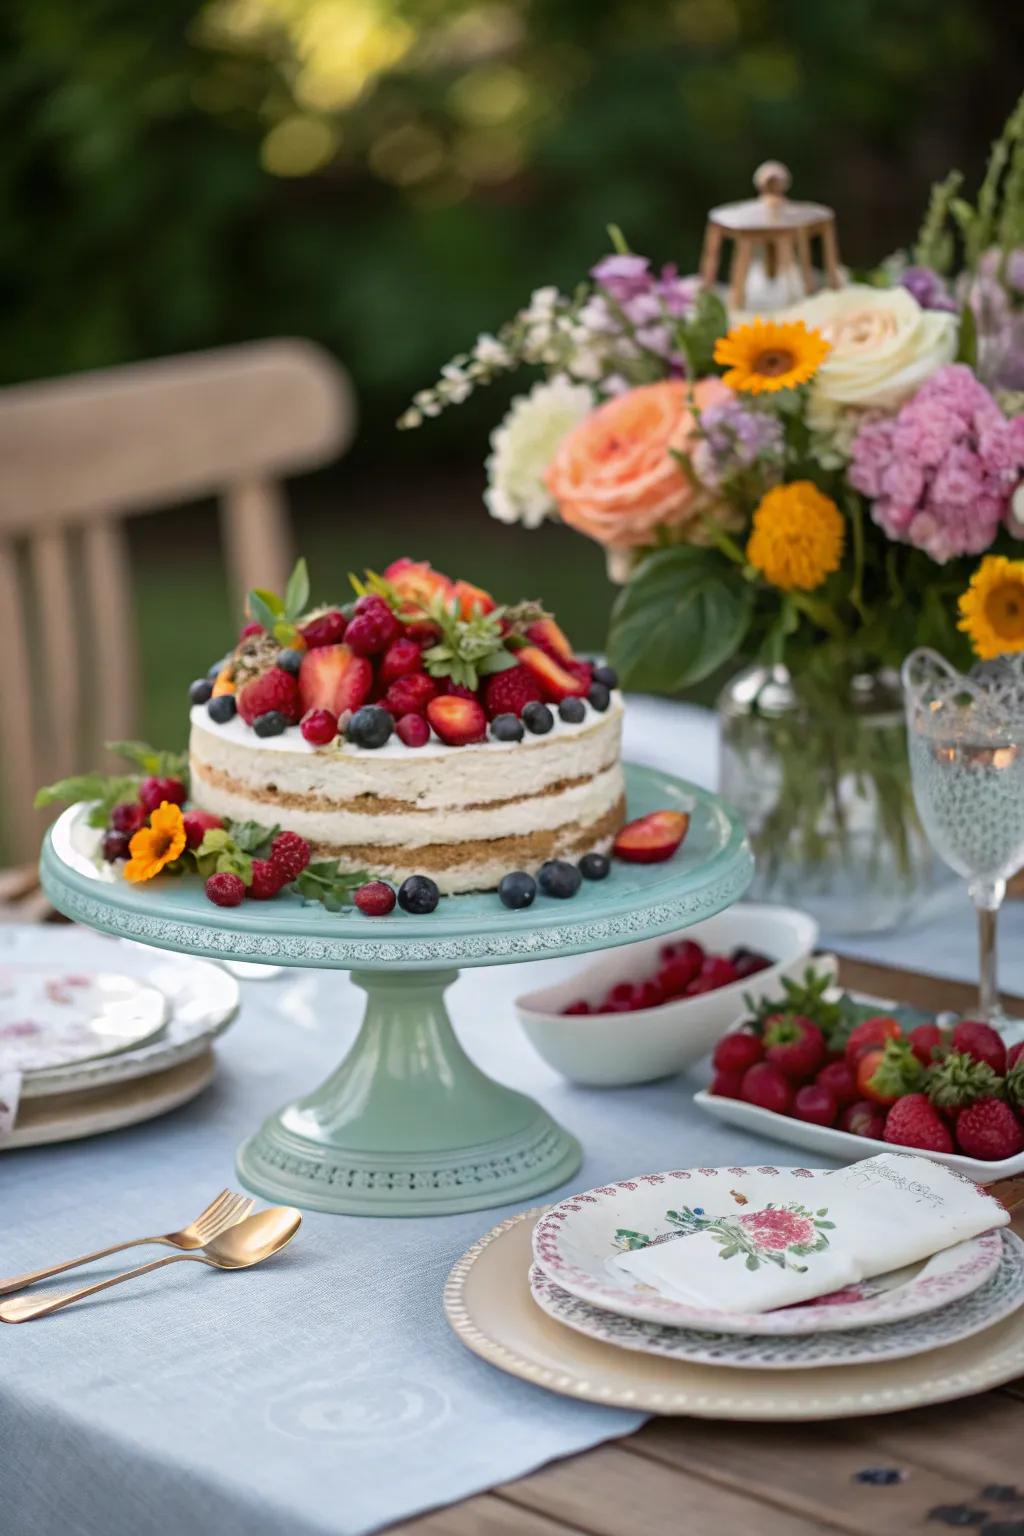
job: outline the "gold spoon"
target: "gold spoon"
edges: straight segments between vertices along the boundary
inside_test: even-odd
[[[285,1247],[295,1235],[301,1223],[301,1212],[291,1207],[274,1207],[250,1216],[211,1240],[201,1253],[183,1253],[160,1259],[113,1277],[59,1296],[41,1298],[18,1296],[0,1303],[0,1322],[19,1323],[48,1315],[79,1300],[134,1278],[178,1262],[199,1262],[215,1268],[228,1270],[248,1268],[260,1263]]]

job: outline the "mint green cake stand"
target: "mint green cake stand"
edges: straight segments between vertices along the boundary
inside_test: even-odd
[[[73,807],[57,821],[44,841],[41,869],[43,887],[57,909],[90,927],[157,947],[216,958],[347,970],[368,996],[361,1032],[337,1070],[318,1089],[278,1110],[238,1149],[237,1170],[246,1187],[272,1200],[326,1212],[374,1215],[448,1214],[531,1199],[571,1178],[582,1160],[578,1142],[532,1099],[485,1076],[460,1048],[443,1000],[459,968],[586,953],[673,932],[728,907],[744,893],[753,873],[752,857],[738,817],[716,797],[683,781],[648,768],[626,766],[629,817],[657,809],[688,809],[692,824],[682,849],[667,863],[643,866],[615,863],[605,882],[585,882],[576,898],[565,901],[540,896],[527,912],[508,912],[493,892],[443,899],[432,915],[367,918],[355,910],[339,916],[291,895],[226,910],[208,903],[198,881],[161,878],[140,888],[95,865],[83,807]]]

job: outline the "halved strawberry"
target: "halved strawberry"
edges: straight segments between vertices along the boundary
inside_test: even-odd
[[[573,650],[568,638],[553,618],[545,617],[529,625],[526,630],[527,637],[535,644],[555,658],[570,661],[575,659]]]
[[[618,834],[613,845],[614,855],[628,862],[648,863],[665,861],[678,849],[686,835],[690,821],[689,814],[671,811],[656,811],[627,824]]]
[[[237,696],[238,713],[247,724],[251,725],[260,715],[273,711],[279,711],[289,723],[297,723],[302,713],[299,703],[299,691],[294,676],[280,667],[272,666],[243,685]]]
[[[303,657],[299,671],[298,688],[303,714],[312,709],[328,709],[336,716],[347,710],[357,710],[369,697],[373,681],[373,666],[368,658],[356,655],[346,644],[319,646],[308,650]]]
[[[398,617],[415,620],[435,596],[440,595],[447,600],[452,596],[453,584],[448,577],[436,571],[425,561],[414,561],[407,557],[403,557],[384,568],[383,577],[404,601]]]
[[[483,589],[459,578],[454,584],[453,593],[458,602],[460,616],[466,620],[476,612],[483,614],[491,612],[496,606],[493,597]]]
[[[481,741],[486,738],[487,720],[485,713],[475,698],[464,698],[452,695],[443,695],[430,701],[426,708],[427,717],[431,726],[444,743],[455,746]]]
[[[545,700],[556,703],[568,697],[585,697],[588,691],[586,682],[580,677],[575,676],[549,654],[536,645],[529,645],[516,651],[516,661],[528,670],[535,679],[543,692]]]

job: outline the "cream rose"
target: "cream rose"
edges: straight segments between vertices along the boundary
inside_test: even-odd
[[[811,400],[838,406],[893,409],[911,394],[937,369],[952,360],[957,350],[958,318],[949,312],[923,309],[904,287],[886,289],[854,284],[837,290],[826,290],[777,316],[781,319],[803,320],[807,326],[820,330],[832,348],[819,368],[811,386]]]

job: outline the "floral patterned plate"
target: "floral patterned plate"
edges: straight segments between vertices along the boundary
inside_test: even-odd
[[[748,1206],[753,1213],[779,1199],[778,1182],[782,1174],[808,1181],[824,1178],[830,1170],[763,1166],[690,1169],[643,1175],[579,1194],[560,1203],[539,1220],[533,1234],[534,1260],[549,1279],[580,1300],[628,1318],[668,1326],[765,1337],[816,1334],[897,1322],[932,1311],[973,1293],[992,1278],[1004,1251],[998,1233],[992,1232],[961,1242],[927,1259],[809,1303],[761,1313],[737,1313],[693,1306],[660,1294],[631,1279],[611,1261],[625,1249],[676,1236],[681,1226],[667,1214],[681,1204],[700,1218],[734,1215]]]
[[[160,1033],[168,1016],[167,1000],[161,990],[134,977],[109,971],[63,969],[47,966],[0,964],[0,1071],[33,1073],[131,1050]]]
[[[671,1326],[643,1321],[593,1306],[563,1289],[535,1265],[529,1274],[532,1299],[555,1321],[608,1345],[695,1363],[737,1368],[802,1369],[904,1358],[962,1340],[1000,1321],[1024,1304],[1024,1243],[1012,1233],[993,1234],[1001,1250],[995,1271],[985,1283],[967,1297],[924,1314],[889,1323],[879,1323],[853,1330],[829,1331],[794,1337],[787,1334],[767,1337]]]

